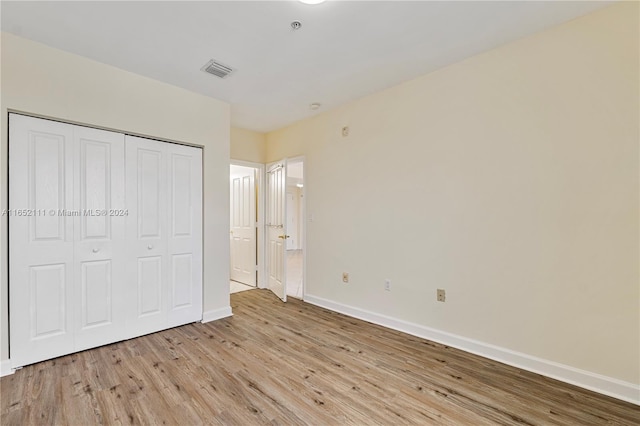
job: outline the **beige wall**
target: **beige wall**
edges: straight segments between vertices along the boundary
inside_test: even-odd
[[[239,128],[232,127],[230,134],[230,153],[231,159],[247,161],[261,164],[265,162],[266,156],[266,139],[265,134]]]
[[[267,135],[267,161],[305,154],[307,213],[314,216],[307,229],[307,294],[450,333],[635,384],[640,384],[639,197],[638,3],[617,4],[596,13],[499,48]],[[436,303],[436,288],[447,289],[447,303]],[[384,278],[392,279],[392,292],[384,292]],[[350,272],[350,284],[342,284],[341,272]],[[340,128],[350,125],[350,136],[342,138]]]
[[[229,131],[230,125],[229,106],[225,103],[172,86],[17,37],[2,32],[1,49],[1,91],[0,209],[7,208],[7,109],[15,110],[59,119],[158,138],[203,146],[204,187],[204,311],[229,308],[228,272],[229,258],[228,237]],[[0,359],[6,360],[8,352],[7,312],[7,219],[3,216],[1,223],[1,278],[0,282],[1,322]]]

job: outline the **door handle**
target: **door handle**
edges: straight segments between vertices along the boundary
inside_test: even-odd
[[[281,239],[287,239],[291,237],[288,235],[281,235],[277,237]]]
[[[99,252],[99,248],[93,248],[92,251],[93,253],[97,253]]]
[[[147,248],[149,250],[153,249],[153,246],[152,245],[148,245]]]

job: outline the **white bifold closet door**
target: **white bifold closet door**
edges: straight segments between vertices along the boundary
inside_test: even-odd
[[[9,220],[10,356],[13,368],[202,319],[202,218],[201,149],[130,137],[123,134],[12,114],[10,118],[9,199]]]
[[[74,316],[70,318],[75,341],[74,352],[119,340],[126,330],[125,317],[119,313],[127,299],[127,282],[125,272],[127,260],[122,254],[126,247],[125,216],[114,213],[126,211],[124,188],[125,182],[124,165],[124,135],[116,133],[72,125],[74,133],[72,149],[73,167],[66,167],[64,172],[73,176],[73,204],[67,207],[81,214],[72,216],[74,259],[70,273],[72,304],[68,309]],[[32,305],[31,309],[38,314],[40,307]]]
[[[127,178],[126,190],[130,217],[127,230],[129,238],[129,270],[126,276],[135,277],[136,305],[132,308],[131,331],[136,336],[202,319],[202,215],[201,208],[202,188],[202,169],[201,150],[175,144],[163,143],[136,137],[126,136]]]

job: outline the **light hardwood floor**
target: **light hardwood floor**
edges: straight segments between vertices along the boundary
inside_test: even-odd
[[[523,425],[637,425],[640,421],[640,407],[603,396],[451,348],[357,320],[292,299],[285,305],[266,290],[252,290],[231,295],[234,317],[206,324],[196,323],[26,367],[0,380],[1,425],[54,424],[88,425],[95,424],[132,424],[323,425],[372,425],[377,424],[464,425],[514,424]]]

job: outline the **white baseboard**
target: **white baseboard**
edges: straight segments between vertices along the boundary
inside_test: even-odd
[[[219,308],[220,309],[210,310],[203,313],[202,323],[205,323],[232,316],[232,311],[230,305],[229,307]]]
[[[571,384],[625,401],[640,405],[640,385],[630,383],[606,376],[572,367],[493,345],[413,323],[361,309],[322,298],[306,294],[304,301],[327,309],[389,328],[422,338],[430,340],[468,352]]]
[[[0,377],[8,376],[9,375],[14,374],[14,370],[12,368],[11,361],[9,360],[4,360],[0,361]]]

